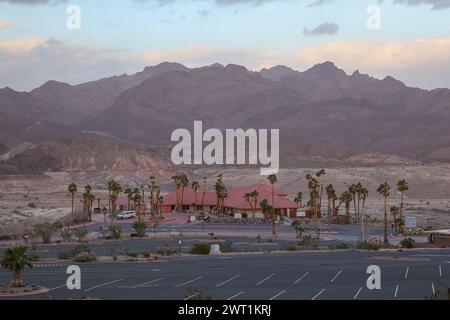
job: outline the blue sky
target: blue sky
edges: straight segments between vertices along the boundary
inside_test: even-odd
[[[390,74],[410,85],[427,88],[450,87],[450,9],[450,0],[383,0],[344,0],[324,1],[323,5],[309,6],[315,0],[117,0],[113,1],[99,0],[58,1],[46,0],[0,0],[0,73],[0,87],[7,86],[26,91],[49,79],[77,83],[119,73],[140,71],[143,67],[168,60],[175,61],[194,67],[216,62],[241,64],[253,70],[283,63],[301,71],[325,60],[332,60],[349,73],[356,69],[380,78]],[[81,30],[68,30],[66,26],[68,5],[77,4],[81,10]],[[369,30],[366,25],[368,17],[367,8],[374,4],[379,6],[381,14],[381,30]],[[24,76],[29,68],[36,70],[36,76]],[[439,3],[443,8],[432,6]],[[426,65],[427,71],[421,72]]]

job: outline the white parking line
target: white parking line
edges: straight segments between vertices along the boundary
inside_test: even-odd
[[[240,292],[234,295],[227,299],[227,300],[231,300],[243,294],[245,292],[243,291]]]
[[[399,285],[397,285],[396,288],[394,296],[396,298],[398,293]]]
[[[217,285],[217,287],[220,287],[234,280],[239,277],[241,276],[239,275],[237,275]]]
[[[201,292],[198,292],[184,299],[184,301],[189,300],[201,294],[199,293]]]
[[[274,276],[276,274],[270,274],[270,275],[256,284],[258,286],[260,285]]]
[[[362,290],[362,287],[360,287],[353,299],[356,300]]]
[[[275,299],[280,296],[286,292],[286,290],[284,290],[282,291],[271,298],[269,300],[271,301]]]
[[[163,277],[161,278],[157,279],[144,283],[131,287],[131,289],[133,289],[146,286],[153,283],[166,279]]]
[[[63,285],[53,288],[49,289],[49,292],[55,290],[59,289],[60,288],[68,286],[66,285],[68,284],[63,284]]]
[[[120,279],[106,283],[93,287],[90,288],[85,290],[85,292],[87,292],[95,289],[98,288],[109,285],[110,284],[116,283],[121,281],[124,279]]]
[[[176,285],[175,288],[181,287],[188,284],[192,283],[203,278],[203,276],[199,276],[201,277],[198,277],[192,280],[188,281],[187,282]]]
[[[325,290],[326,289],[322,289],[319,293],[312,298],[312,300],[314,300],[320,296]]]
[[[439,265],[439,272],[441,278],[442,276],[442,267],[443,266]]]
[[[294,284],[297,284],[301,281],[307,276],[309,275],[309,272],[306,272],[303,276],[294,282]]]
[[[408,266],[405,273],[405,281],[407,279],[409,271],[409,266]]]
[[[332,278],[331,280],[332,284],[339,276],[342,272],[342,270],[341,270],[335,275],[336,276]]]

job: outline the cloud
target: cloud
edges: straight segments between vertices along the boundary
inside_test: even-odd
[[[311,36],[332,35],[336,35],[339,31],[339,27],[337,24],[333,23],[324,23],[320,25],[311,30],[309,30],[306,28],[303,29],[303,34],[307,36]]]
[[[411,85],[427,88],[432,88],[445,86],[450,88],[450,46],[450,37],[445,38],[425,39],[418,39],[410,41],[342,41],[332,42],[315,46],[306,47],[300,50],[298,58],[302,65],[306,66],[326,61],[332,61],[350,73],[357,69],[380,78],[391,75]]]
[[[0,2],[7,2],[12,4],[27,5],[32,5],[49,4],[56,5],[54,4],[65,3],[68,1],[66,0],[0,0]]]
[[[135,70],[131,64],[122,60],[123,51],[97,46],[77,46],[61,40],[36,37],[32,38],[0,41],[0,83],[0,87],[9,86],[18,90],[29,90],[38,86],[49,80],[54,80],[72,83],[77,83],[89,81],[116,74],[121,74],[131,69]]]
[[[446,9],[450,8],[450,0],[394,0],[394,3],[401,4],[405,4],[409,6],[413,6],[426,5],[432,6],[432,10],[439,10]]]
[[[3,29],[5,29],[11,26],[12,24],[12,22],[7,20],[0,20],[0,30]]]

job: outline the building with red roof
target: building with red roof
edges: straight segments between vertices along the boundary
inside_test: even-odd
[[[253,215],[257,214],[261,215],[262,211],[259,203],[265,199],[272,205],[272,186],[267,184],[261,183],[242,188],[236,187],[230,187],[228,190],[228,196],[224,202],[224,208],[227,213],[241,213]],[[297,210],[301,207],[289,199],[285,193],[275,188],[274,194],[275,202],[275,208],[278,215],[297,218]],[[197,196],[193,189],[185,187],[182,201],[183,211],[195,211],[195,204],[197,204],[198,209],[202,209],[202,202],[203,194],[202,190],[197,190]],[[203,210],[208,211],[214,211],[217,205],[217,197],[215,192],[205,192],[203,203]],[[173,192],[164,197],[164,201],[162,205],[163,212],[173,212],[176,208],[176,192]],[[246,193],[259,192],[256,201],[252,197],[249,202],[245,197]],[[181,189],[180,192],[180,198],[181,196]]]

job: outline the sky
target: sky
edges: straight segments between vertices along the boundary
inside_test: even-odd
[[[285,65],[301,71],[325,61],[331,61],[350,74],[356,70],[381,79],[390,75],[410,86],[432,89],[443,87],[450,88],[450,0],[114,0],[0,0],[0,88],[8,86],[16,90],[28,91],[50,80],[55,80],[75,84],[110,76],[141,71],[145,67],[168,61],[182,63],[189,67],[200,67],[218,62],[224,64],[239,64],[256,71],[278,65]]]

